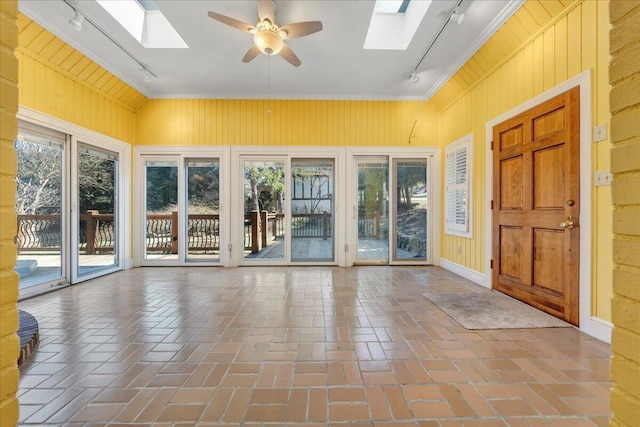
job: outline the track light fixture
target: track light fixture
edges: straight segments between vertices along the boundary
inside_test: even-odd
[[[134,56],[125,48],[99,26],[89,18],[84,16],[75,6],[71,4],[69,0],[64,0],[62,1],[74,11],[74,17],[68,21],[73,28],[79,31],[82,29],[82,25],[84,21],[88,22],[91,26],[101,33],[105,37],[141,67],[140,71],[143,75],[144,82],[149,82],[158,77],[158,76],[151,71],[139,60]]]
[[[74,10],[74,17],[70,19],[69,20],[68,22],[71,27],[78,31],[82,31],[82,25],[85,18],[84,17],[78,10]]]
[[[147,83],[151,82],[156,76],[147,69],[142,67],[141,72],[143,75],[143,81]]]
[[[451,15],[450,20],[456,23],[457,24],[461,24],[465,16],[465,13],[454,11]]]
[[[413,70],[408,79],[414,83],[418,83],[420,79],[416,72],[421,65],[436,42],[441,35],[448,24],[452,21],[460,24],[464,18],[465,13],[460,11],[460,7],[465,0],[458,0],[456,5],[449,13],[449,17],[444,20],[441,26],[435,36],[431,41],[424,53],[417,63],[413,68]]]

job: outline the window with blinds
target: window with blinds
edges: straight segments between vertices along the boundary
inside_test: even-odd
[[[445,149],[445,157],[446,161],[445,170],[445,233],[466,237],[472,237],[470,221],[471,197],[470,191],[471,159],[472,135],[468,135],[448,145]]]

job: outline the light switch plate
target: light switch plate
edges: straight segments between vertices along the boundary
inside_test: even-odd
[[[611,185],[612,177],[612,173],[607,171],[599,171],[595,173],[595,186],[606,186]]]
[[[601,125],[597,126],[594,127],[593,132],[593,142],[599,142],[607,139],[607,127],[606,123]]]

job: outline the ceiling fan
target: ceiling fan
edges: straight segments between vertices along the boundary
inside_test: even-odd
[[[260,21],[255,26],[224,15],[209,11],[208,16],[213,19],[230,26],[247,32],[254,35],[254,44],[247,52],[242,60],[245,64],[254,59],[259,53],[263,53],[267,55],[274,55],[279,54],[288,62],[297,67],[301,65],[301,62],[295,54],[284,42],[284,40],[302,37],[308,35],[321,31],[323,29],[322,22],[318,21],[299,22],[286,25],[280,27],[275,22],[276,6],[274,0],[258,0],[258,13]]]

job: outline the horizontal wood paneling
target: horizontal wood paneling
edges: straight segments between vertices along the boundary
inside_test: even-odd
[[[298,145],[333,146],[438,146],[438,113],[429,102],[417,101],[338,101],[316,100],[279,100],[161,99],[154,99],[146,102],[137,112],[136,133],[136,144],[149,145]],[[414,122],[415,128],[409,141]]]

